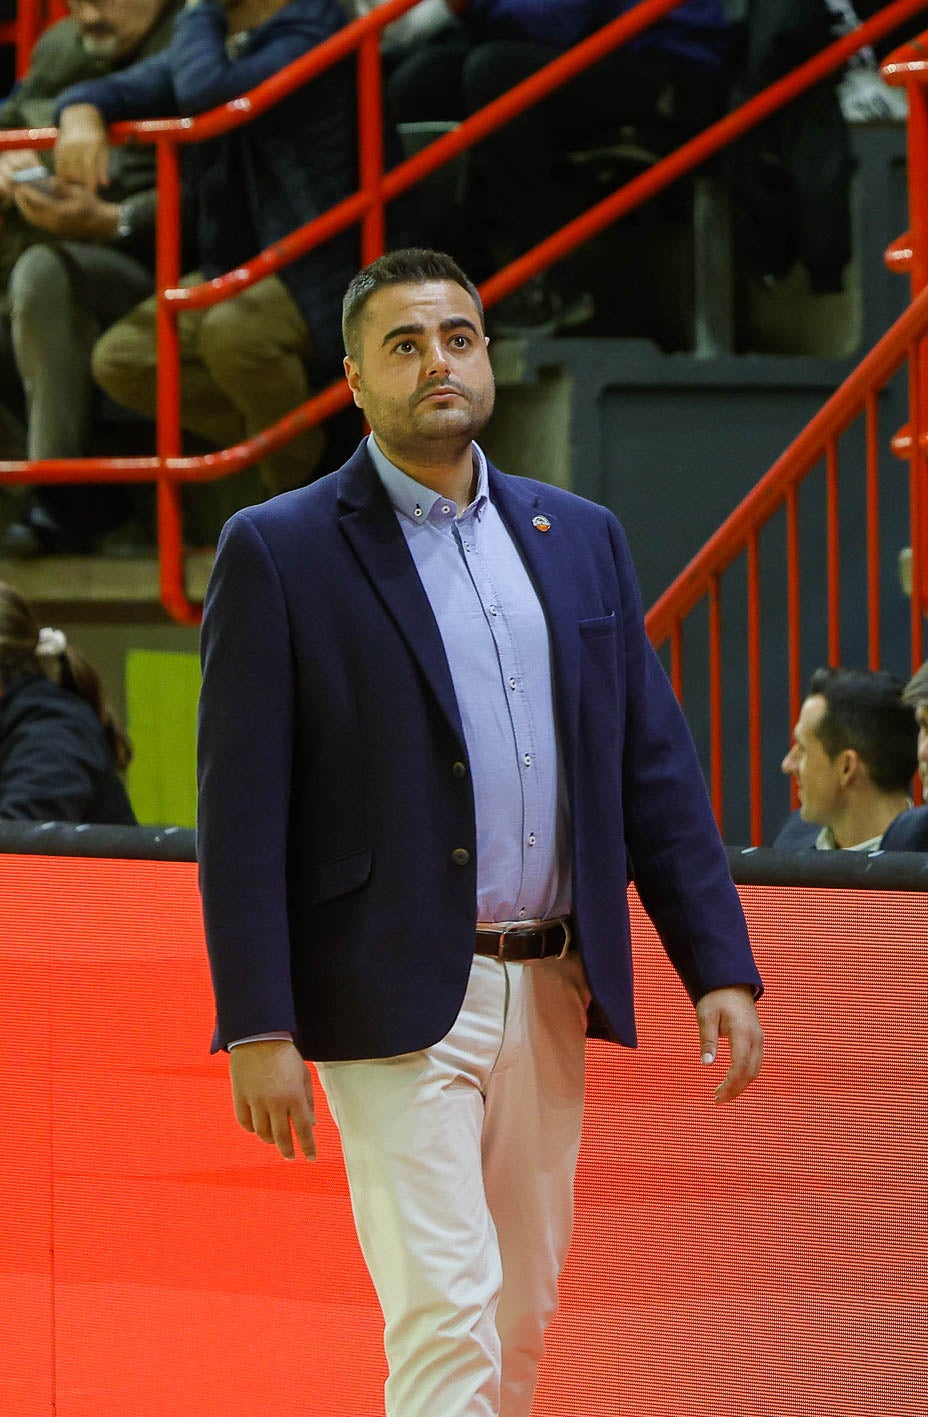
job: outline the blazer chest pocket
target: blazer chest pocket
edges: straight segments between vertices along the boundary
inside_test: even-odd
[[[304,897],[309,904],[319,904],[357,889],[367,881],[370,875],[372,863],[372,852],[370,848],[363,848],[321,864],[308,871],[303,888]]]
[[[592,639],[605,636],[612,636],[616,633],[617,622],[615,612],[611,612],[607,615],[578,621],[579,632],[583,639]]]

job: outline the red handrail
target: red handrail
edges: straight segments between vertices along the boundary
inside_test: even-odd
[[[869,667],[880,667],[880,646],[877,394],[903,365],[908,362],[911,428],[922,431],[901,444],[910,461],[910,516],[912,537],[911,654],[913,669],[923,660],[924,582],[925,527],[923,517],[928,436],[924,418],[923,344],[928,333],[928,287],[922,287],[906,311],[852,373],[652,607],[646,618],[647,630],[656,648],[670,641],[674,678],[683,678],[679,649],[685,620],[702,601],[708,601],[710,617],[709,664],[710,690],[710,784],[720,823],[723,793],[721,699],[718,691],[720,652],[718,612],[720,579],[745,552],[748,559],[748,661],[750,736],[750,798],[752,841],[758,845],[762,837],[761,806],[759,662],[757,656],[757,550],[759,533],[781,509],[786,512],[787,605],[790,715],[795,722],[800,703],[800,635],[798,487],[824,461],[826,478],[827,598],[828,657],[831,663],[840,662],[840,599],[838,521],[838,440],[861,414],[865,418],[867,538],[866,593]],[[925,103],[924,92],[915,101]],[[921,181],[918,170],[911,180]]]
[[[913,344],[928,332],[928,292],[921,293],[836,391],[651,608],[646,616],[650,640],[658,647],[670,637],[677,622],[685,619],[710,590],[712,580],[727,570],[747,547],[750,536],[766,523],[825,454],[830,444],[851,425],[872,398],[906,362]]]
[[[384,175],[382,168],[379,31],[413,6],[418,0],[389,0],[247,94],[211,112],[191,118],[113,125],[112,138],[155,143],[158,153],[157,289],[161,292],[158,325],[158,451],[154,457],[115,459],[89,458],[0,463],[1,480],[11,483],[98,481],[157,482],[162,601],[173,617],[183,622],[196,622],[201,609],[189,601],[184,590],[179,483],[215,479],[248,465],[348,402],[347,388],[336,383],[257,436],[218,453],[192,458],[180,457],[179,380],[175,323],[179,310],[209,304],[236,293],[360,220],[365,261],[383,250],[384,204],[677,6],[682,0],[645,0],[466,121],[460,128]],[[358,48],[359,52],[360,191],[231,274],[190,289],[179,287],[178,146],[208,138],[246,122]],[[894,0],[884,10],[640,176],[492,277],[481,290],[488,306],[711,156],[836,68],[861,47],[885,35],[924,8],[924,0]],[[21,146],[49,148],[57,137],[54,128],[0,133],[0,150]]]

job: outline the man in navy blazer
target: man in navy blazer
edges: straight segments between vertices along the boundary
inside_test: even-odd
[[[634,1045],[627,870],[697,1011],[702,1060],[714,1062],[720,1036],[729,1038],[730,1066],[715,1099],[734,1099],[760,1071],[762,1040],[754,1003],[761,986],[692,743],[671,689],[645,635],[638,591],[623,532],[610,512],[554,487],[498,473],[473,441],[493,411],[493,384],[478,292],[448,256],[409,250],[384,256],[354,279],[345,298],[346,377],[373,433],[338,473],[235,515],[223,531],[204,612],[198,857],[218,1017],[216,1046],[229,1048],[237,1120],[287,1157],[313,1154],[311,1085],[304,1058],[314,1059],[341,1135],[359,1236],[385,1315],[388,1417],[528,1417],[542,1343],[570,1234],[572,1185],[582,1110],[584,1032]]]

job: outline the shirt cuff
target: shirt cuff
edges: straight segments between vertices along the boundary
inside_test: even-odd
[[[293,1036],[290,1032],[284,1031],[278,1031],[249,1036],[231,1041],[228,1045],[229,1050],[243,1044],[261,1041],[293,1041]]]

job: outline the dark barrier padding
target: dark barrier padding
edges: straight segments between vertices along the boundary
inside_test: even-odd
[[[857,888],[869,890],[928,890],[928,853],[890,852],[859,853],[852,850],[789,852],[765,848],[729,848],[728,859],[734,880],[739,885],[774,885],[834,888]]]
[[[80,858],[176,861],[196,861],[195,833],[192,829],[175,827],[107,826],[52,822],[0,821],[0,854],[62,856]]]
[[[895,890],[928,890],[928,854],[897,852],[861,854],[851,851],[819,852],[781,852],[770,848],[728,847],[728,860],[737,885],[796,885]],[[173,827],[128,827],[0,821],[0,854],[61,856],[83,858],[192,862],[196,860],[196,835],[192,829]]]

